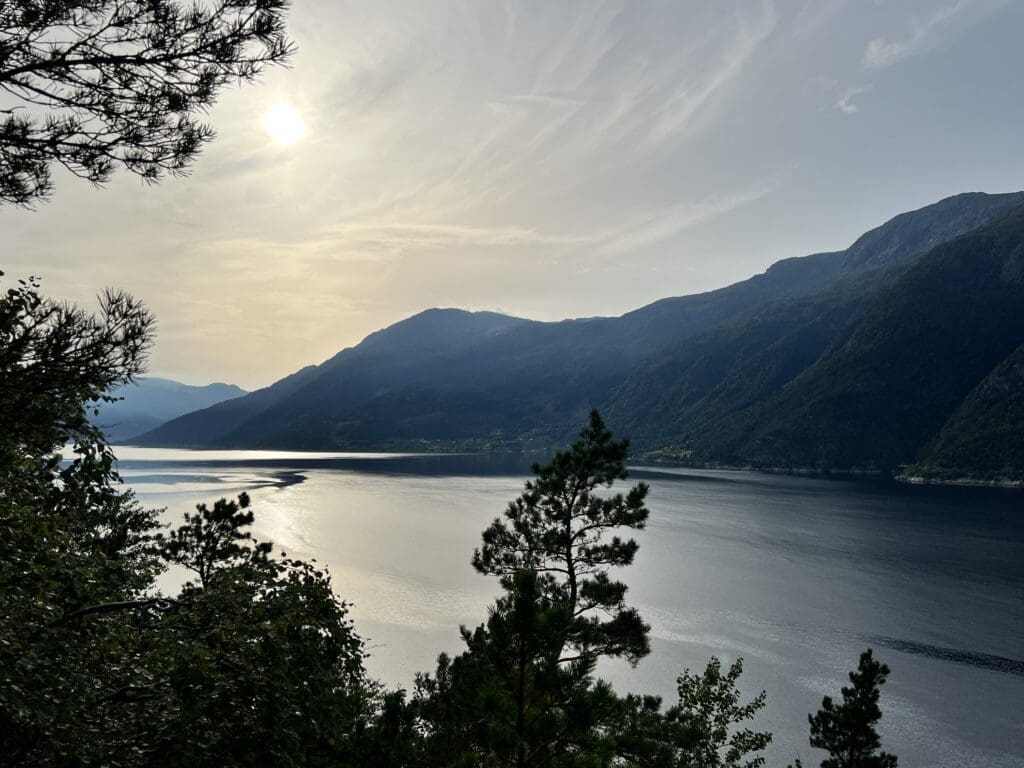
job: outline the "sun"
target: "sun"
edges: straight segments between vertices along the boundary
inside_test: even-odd
[[[276,144],[285,145],[292,144],[305,136],[306,132],[305,124],[295,109],[285,103],[279,103],[266,113],[262,122],[264,128]]]

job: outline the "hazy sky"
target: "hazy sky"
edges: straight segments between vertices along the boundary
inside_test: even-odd
[[[151,372],[195,383],[222,380],[253,388],[328,357],[374,330],[430,306],[485,308],[541,319],[621,313],[661,297],[703,291],[758,273],[779,258],[844,247],[863,231],[898,213],[961,191],[1024,189],[1024,0],[812,0],[808,2],[419,2],[295,0],[290,27],[299,48],[291,69],[270,71],[259,85],[225,93],[210,119],[220,134],[199,159],[192,176],[148,187],[123,172],[103,191],[61,176],[53,200],[33,212],[0,207],[4,271],[11,277],[37,273],[49,294],[89,303],[102,286],[124,287],[145,300],[160,320]],[[291,144],[278,144],[264,128],[265,117],[274,109],[299,115],[306,134]]]

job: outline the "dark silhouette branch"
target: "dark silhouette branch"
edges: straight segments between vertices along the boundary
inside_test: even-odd
[[[182,605],[180,601],[171,598],[161,597],[141,600],[113,602],[83,607],[61,617],[49,623],[48,627],[53,627],[68,623],[88,615],[104,614],[127,610],[133,610],[143,608],[156,608],[160,610],[167,610],[173,605]]]
[[[217,0],[193,6],[174,0],[98,0],[83,7],[65,3],[42,3],[22,10],[7,0],[0,0],[0,89],[31,108],[21,112],[5,107],[0,124],[0,201],[28,206],[52,192],[50,166],[55,163],[98,186],[106,182],[118,165],[150,181],[185,173],[204,144],[213,138],[213,130],[198,120],[226,84],[252,82],[266,65],[284,64],[294,49],[283,28],[289,0]]]

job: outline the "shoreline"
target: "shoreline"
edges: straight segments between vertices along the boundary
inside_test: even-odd
[[[800,466],[759,466],[751,464],[736,464],[709,462],[690,462],[662,456],[639,455],[626,460],[633,465],[701,470],[748,472],[829,479],[871,478],[888,480],[905,485],[994,488],[1024,491],[1024,480],[1005,477],[994,479],[973,478],[969,476],[953,478],[938,478],[901,472],[894,473],[872,468],[835,468],[823,469]],[[181,448],[170,449],[156,448],[152,450],[179,450],[199,452],[223,453],[251,451],[290,454],[287,458],[294,459],[308,453],[320,459],[367,459],[371,457],[404,458],[425,458],[441,456],[518,456],[536,458],[548,455],[541,449],[531,448],[519,450],[502,449],[477,451],[422,450],[418,452],[387,450],[336,451],[308,450]],[[130,456],[122,461],[140,461],[144,458]],[[117,445],[113,448],[138,448],[131,445]]]
[[[902,474],[894,477],[895,481],[910,485],[934,485],[968,487],[976,487],[999,488],[1017,490],[1024,490],[1024,480],[1015,480],[1007,478],[1002,478],[994,480],[986,480],[967,477],[951,479],[934,478],[917,475],[908,475]]]
[[[973,478],[969,476],[954,478],[939,478],[920,475],[909,475],[903,472],[891,473],[876,469],[858,468],[836,469],[823,469],[795,466],[791,467],[783,466],[766,467],[753,465],[742,465],[706,462],[687,462],[655,457],[637,457],[650,466],[663,466],[692,469],[699,469],[723,471],[741,471],[809,477],[842,479],[867,477],[891,480],[904,485],[925,485],[959,487],[995,488],[1014,490],[1024,490],[1024,479],[999,478],[995,479]]]

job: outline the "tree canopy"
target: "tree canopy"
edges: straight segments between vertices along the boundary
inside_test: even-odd
[[[885,683],[890,672],[889,667],[875,659],[870,648],[861,653],[857,670],[848,673],[852,685],[841,689],[842,702],[837,703],[829,696],[824,697],[821,708],[814,714],[809,716],[811,746],[827,751],[829,756],[821,762],[821,768],[897,768],[898,760],[895,755],[881,751],[881,741],[876,729],[882,715],[879,703],[881,686]],[[803,768],[798,760],[795,768]]]
[[[118,166],[149,180],[186,172],[203,145],[212,139],[215,131],[200,119],[227,83],[252,81],[266,65],[284,63],[293,49],[283,26],[289,0],[220,0],[189,4],[175,0],[1,0],[0,5],[0,87],[7,96],[0,103],[0,202],[29,205],[48,196],[53,189],[52,166],[56,164],[97,185],[107,181]]]
[[[570,619],[561,649],[569,651],[563,660],[622,656],[634,664],[649,652],[648,629],[636,610],[625,605],[626,585],[611,578],[610,569],[631,564],[638,548],[636,542],[613,533],[619,529],[643,530],[649,513],[644,503],[649,487],[639,482],[625,494],[604,495],[599,492],[626,477],[627,440],[615,441],[597,411],[593,411],[578,440],[566,450],[557,451],[549,464],[532,468],[536,478],[526,483],[524,494],[509,504],[503,519],[496,519],[483,534],[483,546],[474,552],[473,565],[479,572],[498,576],[506,589],[510,589],[516,575],[528,570],[538,575],[538,585],[548,598],[564,605]]]
[[[649,651],[648,626],[626,601],[627,585],[611,578],[611,569],[631,564],[639,548],[635,540],[622,538],[621,531],[643,529],[649,513],[644,503],[649,488],[640,482],[624,494],[610,491],[615,482],[626,478],[627,440],[615,440],[598,413],[594,411],[576,441],[543,466],[536,465],[522,495],[483,532],[483,545],[474,553],[473,564],[480,572],[497,576],[503,590],[484,624],[461,632],[467,649],[456,657],[440,656],[435,674],[420,676],[411,706],[419,750],[425,765],[513,765],[518,768],[619,766],[756,768],[771,736],[742,727],[764,705],[764,694],[743,705],[736,685],[743,666],[738,661],[725,676],[715,658],[700,677],[686,672],[679,678],[678,703],[664,711],[660,697],[621,696],[594,674],[600,658],[624,658],[634,664]]]
[[[369,713],[374,692],[363,671],[363,645],[326,573],[307,563],[273,555],[271,544],[255,542],[245,529],[252,520],[247,497],[203,506],[165,537],[156,510],[143,508],[119,483],[113,452],[87,417],[97,400],[143,371],[154,323],[142,304],[124,294],[103,294],[98,314],[45,300],[34,281],[23,281],[0,295],[0,757],[8,766],[183,766],[344,764],[354,749],[350,737]],[[200,577],[172,596],[159,593],[154,580],[169,564],[182,566]]]

